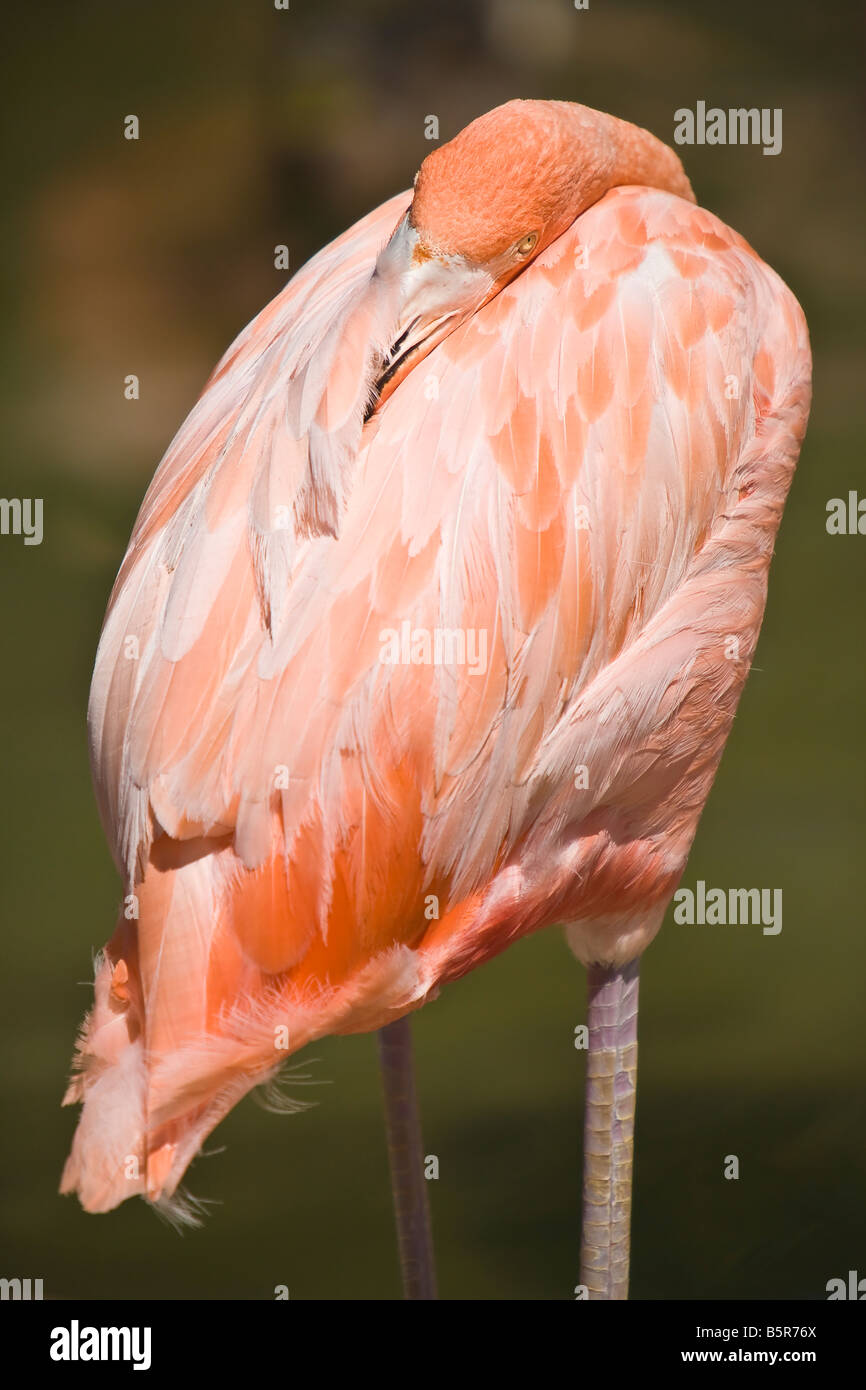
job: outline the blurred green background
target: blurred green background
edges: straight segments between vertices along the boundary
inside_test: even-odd
[[[408,183],[425,154],[424,116],[437,114],[443,141],[483,111],[514,96],[575,99],[633,120],[671,141],[676,108],[697,103],[784,109],[784,153],[772,159],[755,147],[681,150],[700,201],[738,229],[788,281],[806,308],[816,361],[813,417],[773,564],[767,618],[756,662],[683,884],[782,887],[784,931],[666,925],[644,960],[632,1285],[633,1298],[824,1298],[827,1279],[866,1268],[863,840],[864,538],[826,535],[825,503],[864,483],[865,277],[861,19],[852,5],[671,0],[662,5],[595,1],[582,13],[568,0],[438,0],[434,6],[352,0],[275,10],[268,0],[153,0],[147,5],[19,6],[5,52],[3,276],[10,308],[0,342],[5,430],[4,495],[45,498],[43,546],[3,537],[3,943],[0,1275],[44,1278],[47,1297],[269,1298],[284,1283],[294,1298],[395,1298],[399,1290],[373,1036],[329,1040],[311,1049],[314,1109],[275,1118],[247,1099],[219,1128],[188,1178],[192,1191],[216,1202],[203,1229],[180,1237],[137,1201],[97,1218],[55,1193],[76,1113],[58,1108],[76,1027],[89,999],[90,955],[110,935],[119,891],[91,794],[84,733],[87,688],[103,609],[146,483],[214,363],[235,333],[282,285],[272,248],[287,243],[293,269],[363,212]],[[570,1298],[577,1274],[583,1058],[572,1037],[584,1014],[584,976],[556,930],[521,943],[415,1016],[426,1151],[439,1155],[441,1178],[431,1189],[443,1295],[458,1298]],[[723,1180],[724,1155],[740,1156],[740,1181]],[[137,144],[121,138],[124,115],[142,122]],[[124,400],[126,374],[141,377],[141,400]]]

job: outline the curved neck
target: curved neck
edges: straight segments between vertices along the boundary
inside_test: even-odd
[[[614,116],[572,103],[556,103],[564,115],[574,165],[579,171],[572,216],[579,216],[613,188],[628,186],[646,186],[668,192],[694,203],[695,197],[681,162],[675,151],[646,130]]]

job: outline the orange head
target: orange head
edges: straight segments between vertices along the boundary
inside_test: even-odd
[[[615,118],[572,103],[554,101],[514,100],[478,118],[447,144],[430,153],[417,175],[409,218],[423,248],[437,255],[459,255],[475,265],[499,265],[508,258],[518,268],[557,236],[610,188],[627,183],[646,183],[692,199],[691,189],[676,154],[648,133]]]
[[[494,296],[580,215],[614,186],[642,183],[693,200],[691,188],[675,153],[647,132],[611,116],[568,102],[515,100],[486,113],[425,159],[417,176],[412,204],[376,263],[376,287],[387,286],[397,311],[388,344],[372,374],[368,414],[391,392],[411,368],[462,321]]]

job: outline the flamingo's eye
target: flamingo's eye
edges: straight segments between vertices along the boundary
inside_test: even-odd
[[[522,237],[516,246],[515,253],[521,258],[525,257],[531,253],[538,241],[538,232],[531,232]]]

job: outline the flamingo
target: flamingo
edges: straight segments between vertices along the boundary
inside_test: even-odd
[[[178,1184],[206,1136],[247,1091],[273,1077],[287,1057],[322,1035],[378,1030],[404,1291],[412,1299],[436,1295],[408,1017],[441,989],[528,933],[560,923],[589,980],[581,1285],[589,1299],[627,1298],[640,957],[657,932],[680,877],[733,719],[763,618],[770,556],[809,413],[810,357],[805,319],[793,294],[742,238],[698,205],[675,152],[643,129],[574,103],[508,101],[429,154],[410,189],[382,204],[314,257],[240,335],[221,360],[150,483],[112,592],[98,649],[89,708],[90,753],[102,821],[124,888],[115,931],[96,963],[93,1007],[83,1026],[67,1100],[84,1103],[61,1184],[91,1212],[105,1212],[135,1193],[181,1220],[197,1216]]]

